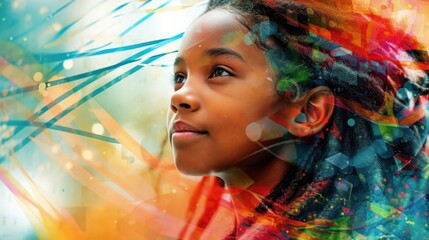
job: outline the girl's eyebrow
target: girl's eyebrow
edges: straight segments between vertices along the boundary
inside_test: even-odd
[[[181,57],[177,57],[175,60],[173,65],[176,66],[184,63],[186,61]]]
[[[237,52],[231,49],[225,48],[212,48],[207,50],[202,54],[212,57],[222,56],[235,58],[243,62],[244,63],[246,63],[243,56]],[[174,62],[174,66],[176,66],[185,63],[185,60],[181,57],[177,57]]]
[[[223,56],[235,58],[243,62],[244,63],[246,63],[242,55],[235,51],[231,49],[227,48],[213,48],[205,51],[204,54],[210,56],[210,57]]]

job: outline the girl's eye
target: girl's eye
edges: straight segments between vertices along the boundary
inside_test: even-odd
[[[176,73],[175,75],[174,73],[173,79],[173,83],[176,84],[181,84],[185,82],[186,80],[186,76],[180,73]]]
[[[212,78],[224,76],[232,76],[232,74],[230,72],[223,68],[218,66],[216,66],[212,71],[209,77]]]

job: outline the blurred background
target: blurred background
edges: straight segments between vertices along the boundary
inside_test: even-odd
[[[168,224],[171,217],[184,215],[193,179],[186,179],[174,170],[165,127],[167,109],[172,91],[172,64],[183,32],[193,19],[203,12],[208,1],[202,0],[148,0],[144,1],[110,0],[32,0],[0,0],[0,235],[0,239],[152,239],[153,231],[163,231],[174,226]],[[397,0],[336,1],[337,7],[350,11],[373,13],[390,19],[417,37],[425,46],[429,46],[427,35],[429,4],[425,1]],[[155,230],[148,230],[150,224],[155,225]]]
[[[89,239],[117,239],[121,219],[132,225],[134,220],[126,216],[141,202],[174,191],[170,180],[164,181],[161,168],[148,162],[152,159],[154,164],[165,163],[165,168],[173,169],[165,126],[169,97],[173,89],[171,84],[172,72],[171,66],[183,31],[205,8],[206,1],[192,0],[175,1],[161,0],[152,1],[104,0],[70,0],[48,1],[11,0],[0,2],[0,177],[0,239],[66,239],[68,230],[71,238],[77,237],[80,230]]]

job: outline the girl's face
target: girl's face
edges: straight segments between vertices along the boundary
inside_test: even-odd
[[[180,171],[187,174],[200,175],[216,172],[220,172],[234,166],[241,166],[248,167],[250,161],[245,161],[245,157],[262,147],[250,138],[257,139],[261,130],[255,122],[260,122],[278,110],[275,103],[277,94],[273,86],[275,75],[268,63],[263,51],[254,44],[246,36],[248,30],[237,21],[233,14],[225,10],[217,9],[204,14],[193,23],[185,34],[174,64],[174,73],[175,91],[171,98],[171,110],[169,114],[168,127],[176,165]]]

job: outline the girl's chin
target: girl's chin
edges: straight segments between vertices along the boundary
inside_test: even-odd
[[[198,167],[198,164],[188,162],[184,163],[179,160],[176,160],[176,167],[182,174],[190,176],[203,176],[210,175],[212,171],[209,168],[205,167],[202,166]]]

